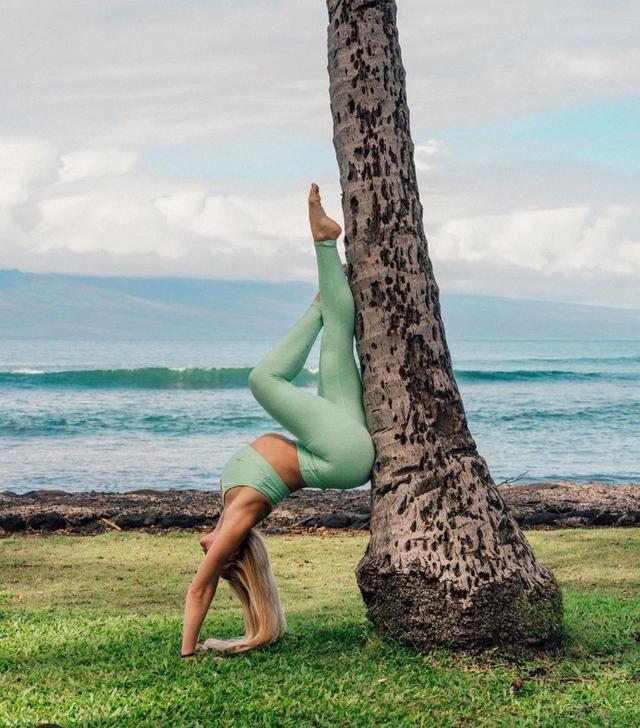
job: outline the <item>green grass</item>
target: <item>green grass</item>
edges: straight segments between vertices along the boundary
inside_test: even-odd
[[[380,640],[368,623],[352,572],[367,542],[363,537],[270,537],[268,542],[289,622],[289,630],[277,645],[244,655],[219,657],[213,655],[186,662],[177,657],[184,592],[200,558],[193,533],[157,537],[136,533],[81,537],[15,537],[0,542],[0,726],[33,726],[43,722],[88,727],[308,726],[640,726],[640,529],[533,532],[527,534],[541,560],[553,569],[562,585],[565,599],[567,640],[556,654],[507,661],[495,654],[472,658],[442,651],[421,655]],[[242,630],[240,610],[223,583],[202,634],[233,636]]]

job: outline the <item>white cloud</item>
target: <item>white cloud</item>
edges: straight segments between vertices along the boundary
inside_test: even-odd
[[[29,201],[40,194],[42,189],[54,182],[58,174],[59,158],[56,148],[45,140],[8,137],[4,139],[0,138],[0,231],[10,239],[16,235],[20,227],[27,227],[33,222],[31,216],[34,211],[29,209]]]
[[[599,80],[609,78],[621,70],[620,65],[612,57],[587,55],[576,56],[556,51],[551,53],[543,61],[543,71],[549,75],[560,75],[591,80]]]
[[[66,144],[126,147],[187,142],[244,128],[285,128],[330,134],[326,68],[326,5],[316,0],[284,0],[280,2],[205,3],[187,0],[159,4],[142,0],[112,1],[106,14],[103,3],[26,0],[5,7],[0,35],[0,100],[6,119],[37,134],[47,133]],[[640,79],[637,44],[628,29],[638,24],[640,12],[635,5],[576,0],[518,3],[496,0],[488,13],[463,0],[434,0],[426,13],[424,0],[405,0],[399,5],[398,18],[414,125],[435,127],[520,114],[569,103],[591,103],[607,96],[637,92]]]
[[[154,205],[166,219],[168,224],[177,228],[188,226],[191,221],[202,212],[206,198],[204,191],[200,190],[191,191],[177,192],[171,195],[159,197],[154,200]]]
[[[535,210],[515,210],[506,214],[475,217],[450,221],[441,226],[431,235],[432,251],[435,259],[443,261],[491,262],[497,265],[512,265],[541,273],[564,274],[592,272],[609,273],[640,274],[640,268],[637,251],[640,241],[631,244],[620,233],[630,220],[640,224],[640,208],[612,207],[599,210],[586,206],[564,208]]]
[[[429,171],[434,169],[436,165],[435,162],[438,156],[444,154],[444,145],[441,141],[434,139],[430,139],[424,143],[415,145],[414,152],[415,165],[418,171]]]
[[[94,177],[108,175],[121,175],[131,171],[135,167],[138,157],[137,152],[117,149],[86,149],[84,150],[75,150],[62,156],[62,168],[60,172],[60,181],[65,182],[71,182],[89,177]]]
[[[33,262],[33,256],[59,260],[62,252],[68,257],[68,270],[75,267],[74,257],[90,253],[119,257],[123,266],[134,259],[136,267],[143,256],[182,262],[182,270],[194,275],[201,272],[202,255],[208,256],[211,262],[237,254],[254,254],[272,256],[282,248],[299,251],[310,250],[306,206],[306,189],[250,188],[243,193],[227,194],[209,185],[151,175],[135,167],[135,157],[125,150],[84,149],[61,152],[51,145],[35,139],[18,143],[0,142],[11,161],[0,180],[0,255],[0,266],[12,264],[5,251],[18,246]],[[294,255],[295,267],[289,267],[285,256],[276,268],[279,278],[314,277],[313,260],[305,268]],[[337,189],[325,189],[327,204],[337,207]],[[232,274],[243,277],[240,264]],[[220,269],[218,274],[224,277],[231,272]],[[144,266],[134,272],[144,274]]]
[[[44,140],[34,139],[8,139],[0,140],[0,199],[5,204],[15,204],[25,201],[28,196],[28,191],[31,186],[50,179],[57,174],[58,160],[55,147]]]
[[[224,240],[225,244],[235,249],[273,249],[284,241],[303,241],[308,237],[304,193],[301,188],[297,194],[279,191],[265,193],[254,192],[250,195],[207,194],[204,190],[179,192],[155,199],[154,204],[163,216],[167,224],[175,230],[213,240]]]
[[[182,268],[197,276],[203,256],[211,258],[255,253],[265,256],[284,255],[278,271],[279,278],[314,278],[313,260],[308,257],[306,267],[296,258],[295,268],[286,258],[294,251],[302,254],[309,249],[306,214],[306,190],[299,185],[289,188],[249,188],[231,195],[202,183],[165,179],[142,172],[128,151],[89,149],[56,152],[50,144],[37,140],[2,144],[12,162],[3,174],[14,187],[4,187],[0,237],[44,257],[58,251],[79,255],[94,253],[139,260],[141,255],[181,262]],[[542,275],[625,274],[640,275],[640,239],[633,233],[640,228],[640,208],[633,204],[577,204],[555,207],[525,208],[510,203],[507,211],[477,214],[478,202],[470,190],[465,196],[455,190],[467,183],[428,171],[435,188],[422,192],[427,206],[427,228],[434,260],[441,263],[480,264],[515,267]],[[432,140],[416,145],[419,157],[430,159],[441,154],[442,144]],[[324,188],[327,210],[339,210],[338,192],[335,183]],[[510,179],[487,175],[487,186],[510,188]],[[60,183],[59,169],[77,170]],[[242,264],[235,271],[219,271],[224,275],[242,276]],[[20,190],[20,194],[7,195],[7,189]]]
[[[332,139],[326,66],[326,7],[315,0],[284,0],[280,2],[204,3],[193,0],[113,0],[110,4],[61,0],[24,0],[7,4],[0,29],[0,96],[3,112],[0,141],[0,266],[15,265],[28,269],[143,274],[175,273],[224,277],[315,278],[314,263],[308,244],[304,189],[297,179],[278,185],[243,176],[243,150],[237,139],[265,130],[289,137]],[[463,0],[433,0],[426,13],[424,0],[399,2],[398,18],[428,234],[443,289],[495,291],[553,297],[580,296],[580,285],[588,279],[591,293],[605,302],[640,305],[638,177],[568,163],[496,166],[460,164],[431,130],[606,100],[624,94],[636,94],[640,85],[640,54],[630,30],[640,19],[640,5],[577,0],[518,3],[496,0],[488,13]],[[234,172],[226,182],[205,164],[193,175],[152,171],[153,152],[207,147],[239,149]],[[327,209],[339,209],[337,177],[325,180]]]

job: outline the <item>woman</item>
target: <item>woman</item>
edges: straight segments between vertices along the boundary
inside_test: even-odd
[[[285,628],[285,620],[263,539],[252,528],[288,495],[304,487],[348,489],[363,485],[369,478],[374,459],[374,447],[365,423],[360,376],[353,354],[354,303],[336,247],[342,228],[323,211],[318,185],[312,184],[309,196],[309,217],[318,267],[319,293],[302,316],[250,373],[249,382],[253,395],[269,414],[294,436],[295,440],[276,433],[267,433],[237,451],[225,465],[221,479],[223,511],[215,530],[202,539],[201,544],[206,554],[188,591],[185,608],[182,650],[182,657],[192,657],[197,649],[242,651],[275,641]],[[238,639],[225,641],[210,639],[198,646],[199,633],[221,576],[227,579],[243,605],[246,634]],[[318,391],[316,395],[291,383],[301,370],[322,327]]]

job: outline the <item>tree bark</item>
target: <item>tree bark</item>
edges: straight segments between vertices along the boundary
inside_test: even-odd
[[[454,377],[439,305],[439,294],[428,253],[415,168],[394,0],[329,0],[328,63],[335,146],[341,177],[348,275],[356,303],[356,342],[361,363],[367,420],[377,451],[372,477],[372,538],[356,572],[370,618],[381,635],[425,649],[441,645],[473,650],[496,644],[513,647],[556,642],[562,634],[562,598],[554,575],[537,561],[528,542],[505,505],[469,431],[462,402]]]

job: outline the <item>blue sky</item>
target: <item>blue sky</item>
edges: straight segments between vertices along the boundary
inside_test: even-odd
[[[315,174],[328,175],[334,171],[336,164],[331,137],[278,129],[249,129],[219,142],[208,140],[202,142],[151,149],[143,158],[149,169],[163,175],[208,179],[224,182],[250,181],[256,184],[287,183],[293,180],[307,181],[311,170]]]
[[[519,117],[505,117],[485,123],[437,128],[419,127],[413,131],[417,139],[438,139],[447,145],[450,157],[460,164],[523,163],[563,161],[610,168],[631,175],[640,174],[640,97],[625,97],[608,100],[600,104],[555,109]],[[330,135],[323,136],[288,129],[265,128],[244,130],[220,141],[206,140],[198,144],[168,145],[150,150],[143,159],[149,169],[164,175],[228,181],[250,180],[256,183],[286,183],[292,179],[307,180],[310,170],[323,175],[335,168],[335,156]]]
[[[326,66],[326,8],[323,0],[172,0],[158,4],[149,0],[7,0],[0,29],[0,268],[128,275],[170,275],[312,281],[316,275],[307,230],[305,202],[309,180],[320,182],[328,209],[339,217],[339,182],[332,141]],[[398,15],[420,187],[431,254],[441,290],[640,307],[640,4],[583,0],[520,2],[492,0],[490,12],[464,0],[401,0]]]
[[[601,103],[567,108],[559,108],[519,117],[504,117],[488,123],[429,130],[425,130],[426,134],[441,139],[453,149],[457,158],[480,163],[500,161],[511,162],[565,161],[610,168],[633,175],[640,173],[640,97],[622,97],[608,100]]]

